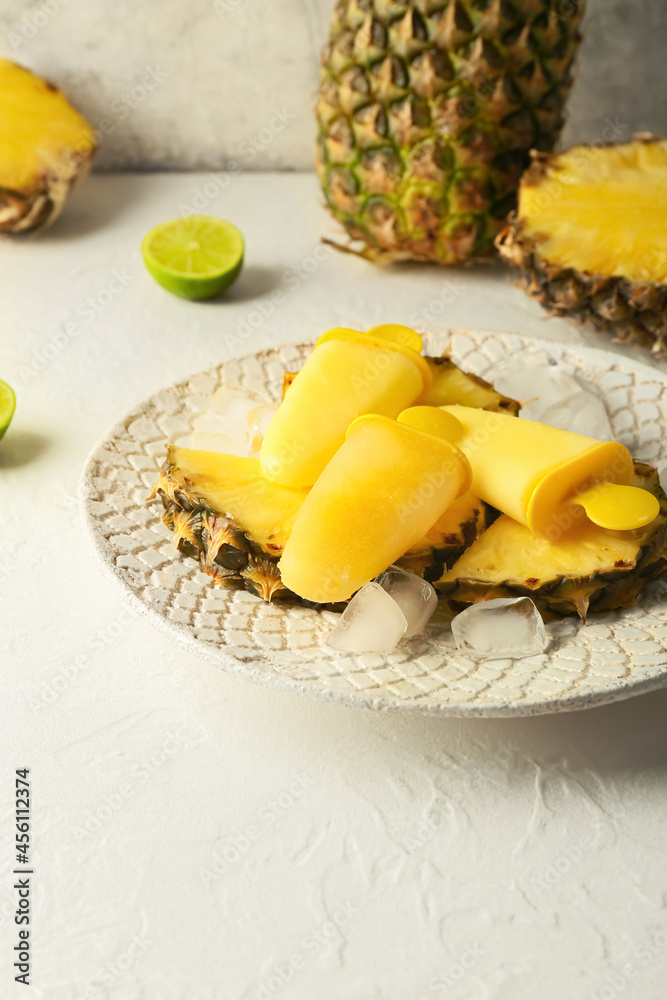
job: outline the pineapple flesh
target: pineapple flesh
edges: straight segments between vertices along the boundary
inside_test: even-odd
[[[518,415],[521,406],[519,402],[503,395],[494,389],[493,385],[480,377],[462,370],[447,355],[439,357],[424,356],[432,376],[430,387],[419,401],[419,405],[439,406],[457,404],[476,407],[486,410]],[[283,398],[298,373],[285,372],[283,376],[282,390]]]
[[[53,222],[61,212],[71,186],[88,171],[96,146],[94,130],[68,102],[64,94],[56,87],[8,59],[0,59],[0,217],[0,233],[18,234],[41,228]]]
[[[641,463],[635,463],[634,484],[652,492],[660,500],[660,513],[656,520],[644,528],[625,532],[608,531],[588,522],[555,543],[537,537],[522,525],[503,514],[468,548],[450,570],[437,581],[436,586],[455,607],[501,597],[529,596],[547,620],[569,614],[578,614],[584,621],[589,611],[605,611],[633,606],[646,583],[663,572],[667,565],[667,498],[660,487],[656,470]]]
[[[510,210],[514,209],[519,178],[529,163],[529,149],[551,150],[562,128],[564,105],[570,88],[584,0],[571,0],[565,11],[560,0],[362,0],[336,0],[328,44],[322,56],[321,83],[316,112],[318,131],[316,166],[329,209],[353,240],[363,242],[362,256],[379,261],[412,259],[447,264],[461,263],[488,253]]]
[[[426,357],[432,376],[432,383],[424,396],[420,401],[421,405],[441,406],[458,404],[496,412],[506,413],[517,416],[521,407],[520,403],[501,394],[489,383],[480,377],[463,371],[454,364],[448,356]]]
[[[183,554],[197,559],[216,584],[233,588],[244,588],[266,600],[285,599],[307,604],[285,587],[281,580],[277,564],[308,490],[288,489],[263,478],[258,460],[171,446],[150,499],[159,496],[165,509],[163,521],[172,532],[173,545]],[[441,519],[398,562],[405,568],[433,580],[441,574],[447,561],[452,563],[486,526],[486,506],[474,497],[466,493],[455,502]]]
[[[432,582],[444,572],[447,566],[452,565],[486,528],[489,521],[490,507],[469,492],[456,499],[422,539],[413,545],[397,563],[401,567]]]
[[[166,459],[150,499],[159,496],[165,509],[163,520],[172,532],[174,545],[184,554],[196,558],[217,585],[246,589],[268,601],[276,599],[302,600],[284,586],[276,566],[308,490],[284,488],[263,478],[258,460],[168,445]],[[400,566],[432,581],[437,579],[488,526],[490,507],[468,492],[456,500],[434,526],[397,561]],[[459,402],[490,410],[517,414],[521,404],[496,392],[491,384],[458,368],[447,356],[425,358],[434,378],[428,391],[430,406]],[[283,378],[283,397],[298,374],[285,372]]]
[[[220,585],[235,588],[245,588],[268,601],[277,596],[292,596],[283,586],[276,566],[307,492],[283,487],[266,480],[260,471],[259,460],[189,449],[168,445],[167,458],[150,499],[159,494],[165,508],[163,521],[173,532],[173,543],[182,553],[199,559],[204,570]]]
[[[494,519],[494,512],[471,494],[462,495],[424,537],[398,561],[400,566],[432,581],[454,608],[498,597],[531,596],[546,620],[577,613],[584,620],[589,611],[606,611],[634,605],[645,585],[667,569],[667,498],[661,490],[656,470],[635,462],[635,484],[651,491],[660,499],[660,515],[651,525],[633,532],[612,532],[587,524],[556,544],[533,536],[528,529],[504,515]],[[165,508],[163,522],[172,530],[174,545],[185,555],[194,557],[215,584],[231,588],[243,588],[267,601],[282,599],[308,604],[286,588],[281,581],[277,563],[307,491],[280,487],[263,478],[257,460],[168,446],[168,456],[151,497],[159,496]]]
[[[597,148],[579,146],[559,155],[535,157],[533,165],[521,181],[518,211],[497,241],[502,258],[520,269],[522,286],[554,314],[568,316],[624,339],[634,339],[651,346],[655,353],[663,354],[667,349],[667,141],[645,136],[628,143]]]

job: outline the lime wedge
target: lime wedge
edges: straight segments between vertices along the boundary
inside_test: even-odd
[[[0,438],[2,438],[10,425],[15,409],[16,402],[14,392],[8,384],[0,380]]]
[[[148,232],[142,242],[142,255],[147,268],[159,284],[172,293],[187,299],[206,299],[220,294],[234,282],[241,270],[244,253],[244,238],[235,226],[225,220],[201,215],[192,215],[162,223]]]

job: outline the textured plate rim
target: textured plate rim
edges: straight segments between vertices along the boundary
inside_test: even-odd
[[[174,391],[195,377],[208,375],[222,365],[267,353],[293,347],[312,346],[303,342],[281,342],[272,348],[229,359],[160,388],[132,408],[97,440],[85,461],[78,487],[78,496],[84,516],[85,532],[97,563],[105,575],[136,612],[165,634],[171,635],[180,645],[233,675],[273,688],[319,701],[350,707],[386,712],[409,712],[423,715],[466,718],[517,718],[585,710],[628,699],[667,686],[667,650],[662,671],[651,677],[623,679],[603,690],[534,700],[461,704],[431,704],[403,701],[397,696],[375,696],[368,692],[353,693],[326,687],[312,680],[301,680],[263,670],[258,661],[240,659],[218,648],[214,649],[191,634],[186,626],[168,619],[137,596],[125,579],[121,568],[110,562],[93,506],[96,501],[97,490],[92,480],[98,453],[101,449],[116,450],[116,441],[129,422],[142,416],[149,403],[160,394]],[[592,368],[602,368],[601,359],[612,356],[639,373],[667,383],[667,374],[639,360],[602,349],[498,330],[477,330],[453,328],[440,331],[435,335],[451,339],[468,334],[492,334],[515,341],[516,346],[529,344],[558,353],[570,351]],[[430,338],[425,334],[426,348]]]

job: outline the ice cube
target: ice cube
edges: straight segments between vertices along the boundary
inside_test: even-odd
[[[256,454],[257,432],[254,427],[256,420],[267,421],[269,416],[264,417],[260,412],[267,408],[265,401],[256,393],[225,386],[218,389],[207,401],[206,407],[196,415],[193,421],[193,432],[185,446],[187,447],[218,451],[242,457],[246,457]]]
[[[522,403],[521,416],[527,419],[542,421],[542,415],[547,408],[580,391],[581,387],[575,379],[557,366],[547,365],[540,365],[527,370],[514,371],[493,379],[496,390]]]
[[[252,449],[251,418],[253,413],[266,402],[254,392],[223,386],[210,397],[207,409],[195,418],[193,425],[194,430],[208,433],[225,434],[232,442],[226,452],[243,457],[250,456]]]
[[[211,395],[207,408],[208,412],[217,413],[231,421],[247,424],[248,413],[253,409],[266,401],[256,393],[243,389],[226,386],[222,386]]]
[[[206,450],[221,450],[228,454],[244,457],[248,455],[249,447],[249,437],[247,425],[233,423],[215,412],[204,412],[193,419],[193,430],[189,447],[196,448],[206,447]],[[202,444],[203,440],[218,441],[215,447]]]
[[[511,361],[503,361],[493,367],[493,379],[494,383],[497,378],[504,378],[509,375],[516,375],[517,371],[524,372],[530,368],[544,368],[557,363],[551,360],[551,356],[545,351],[522,351],[519,357],[513,357]]]
[[[407,621],[407,628],[403,637],[407,638],[421,633],[437,607],[437,593],[431,584],[415,574],[396,566],[392,566],[377,578],[377,582],[386,590],[398,605]]]
[[[352,598],[336,626],[327,639],[327,645],[333,650],[357,653],[371,652],[385,654],[391,652],[406,632],[407,624],[406,618],[399,606],[384,588],[378,582],[370,582],[362,587]]]
[[[474,657],[488,659],[511,657],[517,658],[542,653],[545,649],[548,641],[544,623],[533,601],[529,597],[501,598],[475,604],[454,617],[451,622],[452,634],[458,650]]]
[[[658,470],[660,487],[661,487],[663,491],[667,493],[667,462],[663,462],[657,465]]]
[[[609,441],[614,440],[614,435],[603,400],[596,395],[581,388],[579,391],[550,406],[542,413],[541,420],[547,424],[603,441]]]
[[[234,441],[226,435],[214,432],[200,431],[194,431],[187,439],[183,446],[191,449],[218,452],[225,454],[233,454]]]

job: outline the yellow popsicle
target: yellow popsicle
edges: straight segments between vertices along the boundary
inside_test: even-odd
[[[394,417],[417,398],[430,383],[430,370],[419,352],[422,347],[421,338],[412,329],[394,324],[375,327],[365,333],[343,328],[332,329],[320,337],[312,353],[294,381],[269,426],[263,442],[260,459],[263,473],[267,478],[283,486],[300,489],[312,486],[343,441],[350,422],[368,412]]]
[[[472,490],[475,494],[542,537],[555,541],[586,514],[597,525],[616,530],[629,530],[643,526],[654,520],[660,510],[657,499],[646,491],[628,485],[633,475],[633,462],[628,449],[618,442],[603,442],[561,429],[503,414],[454,405],[439,408],[458,422],[459,427],[451,426],[450,439],[467,455],[473,472]]]
[[[448,442],[452,421],[436,408],[418,408],[431,410],[428,424],[414,418],[412,409],[401,414],[398,421],[379,415],[363,415],[350,424],[345,441],[308,494],[294,524],[279,564],[283,584],[303,598],[317,603],[342,602],[392,564],[433,526],[456,497],[468,491],[471,475],[469,464],[460,451]]]

